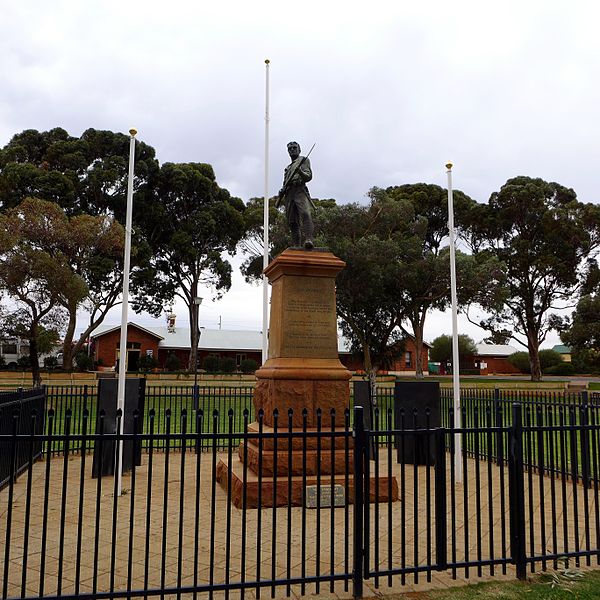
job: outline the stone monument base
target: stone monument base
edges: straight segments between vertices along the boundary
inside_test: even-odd
[[[321,473],[320,479],[315,475],[283,475],[276,478],[272,475],[265,475],[261,477],[249,468],[244,469],[244,464],[234,456],[229,465],[227,458],[218,461],[216,473],[217,480],[229,496],[231,502],[237,508],[253,508],[261,508],[290,506],[302,506],[306,487],[319,485],[323,488],[330,488],[332,483],[331,474]],[[378,502],[397,501],[399,496],[398,485],[396,477],[381,476],[377,479],[370,477],[369,494],[369,502]],[[346,498],[346,503],[352,504],[354,495],[354,474],[334,474],[333,484],[344,487]],[[380,467],[382,472],[388,468]]]
[[[335,290],[335,277],[346,264],[330,252],[287,249],[272,261],[264,272],[272,286],[268,358],[256,373],[257,381],[253,396],[256,416],[262,414],[262,432],[270,435],[277,426],[277,438],[249,436],[240,446],[236,460],[218,462],[217,479],[228,490],[235,506],[257,507],[301,505],[308,486],[320,485],[319,495],[333,484],[345,487],[345,502],[352,502],[354,486],[354,453],[350,435],[332,436],[331,431],[346,427],[346,412],[349,406],[351,374],[339,360],[338,347]],[[370,480],[370,499],[384,501],[398,499],[398,485],[395,477]],[[249,425],[249,433],[258,434],[258,424]],[[304,435],[305,431],[320,431],[318,437]]]

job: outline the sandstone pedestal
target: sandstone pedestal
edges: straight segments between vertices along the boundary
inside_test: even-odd
[[[238,454],[241,462],[232,461],[231,465],[221,460],[216,475],[223,486],[231,485],[231,497],[235,506],[241,506],[245,479],[247,506],[269,506],[301,503],[304,485],[314,485],[320,476],[322,485],[331,485],[332,473],[336,484],[345,485],[351,502],[353,456],[351,440],[332,436],[330,431],[344,427],[345,411],[349,405],[351,374],[338,359],[335,293],[335,277],[346,264],[330,252],[287,249],[264,270],[272,286],[268,359],[256,373],[257,382],[253,398],[256,414],[263,410],[262,432],[272,432],[274,410],[279,411],[277,448],[273,448],[273,438],[265,438],[259,443],[255,437],[240,445]],[[394,477],[391,487],[386,477],[377,482],[380,500],[387,500],[392,488],[392,501],[398,498],[398,487]],[[316,437],[296,435],[304,430],[313,431],[319,427],[322,433],[318,450]],[[294,434],[290,452],[285,435],[289,429],[289,410]],[[371,481],[371,496],[374,494],[375,481]],[[249,431],[257,431],[258,425],[252,424]],[[245,478],[243,462],[247,464]]]

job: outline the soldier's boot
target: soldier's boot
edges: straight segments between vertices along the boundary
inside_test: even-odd
[[[314,246],[313,240],[314,234],[314,226],[312,220],[308,219],[303,221],[303,227],[304,249],[311,250]]]

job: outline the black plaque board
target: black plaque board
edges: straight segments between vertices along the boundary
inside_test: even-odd
[[[441,424],[441,404],[439,382],[414,382],[396,381],[394,392],[394,429],[414,430],[439,428]],[[395,435],[395,444],[397,451],[397,462],[406,464],[435,465],[435,437],[433,433],[426,433],[418,434],[408,433]]]
[[[126,379],[123,433],[134,433],[134,411],[138,410],[140,414],[138,421],[138,433],[141,433],[143,421],[145,393],[145,379]],[[118,379],[99,379],[97,414],[104,410],[103,433],[116,433],[116,420]],[[114,440],[96,440],[94,447],[92,474],[93,479],[99,476],[113,475],[115,471],[115,455],[116,445]],[[134,449],[132,441],[124,441],[123,446],[122,472],[126,472],[132,469],[134,462],[136,466],[141,465],[141,441],[137,443]],[[100,422],[98,418],[96,425],[96,433],[100,434]]]

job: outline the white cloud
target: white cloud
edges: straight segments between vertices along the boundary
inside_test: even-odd
[[[445,185],[445,160],[454,160],[454,186],[483,202],[510,177],[519,174],[545,177],[575,188],[582,200],[597,201],[600,86],[600,38],[597,34],[600,6],[591,0],[574,3],[547,1],[489,3],[474,1],[412,3],[375,0],[371,2],[221,2],[80,2],[64,0],[50,3],[5,3],[0,28],[0,67],[4,79],[0,94],[0,146],[24,128],[46,129],[60,125],[75,135],[90,127],[126,131],[134,124],[142,140],[155,147],[160,161],[191,161],[213,163],[220,182],[243,199],[263,194],[264,92],[264,58],[271,59],[271,139],[270,190],[279,189],[286,159],[285,143],[294,138],[307,150],[315,140],[313,195],[362,202],[369,187],[423,181]],[[222,302],[238,298],[237,284]]]

